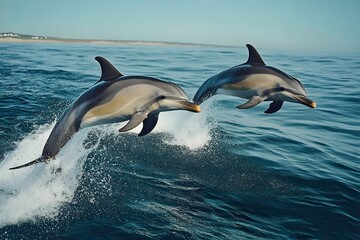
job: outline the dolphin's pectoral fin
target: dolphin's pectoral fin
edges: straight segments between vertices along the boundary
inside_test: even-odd
[[[258,96],[254,96],[252,97],[245,103],[238,106],[236,107],[239,109],[246,109],[251,108],[257,105],[263,101],[264,99],[262,97]]]
[[[32,161],[25,164],[10,168],[9,169],[9,170],[13,170],[21,168],[30,166],[34,164],[43,162],[47,162],[50,158],[45,156],[42,156]]]
[[[269,106],[269,108],[263,113],[265,113],[269,114],[274,113],[281,109],[282,105],[283,105],[284,101],[273,101]]]
[[[119,132],[125,132],[130,130],[136,127],[142,122],[143,122],[147,115],[145,112],[141,111],[142,112],[136,112],[136,113],[132,115],[132,117],[128,123],[123,127],[120,130],[119,128]]]
[[[138,135],[139,136],[144,136],[151,132],[155,127],[158,121],[158,119],[159,113],[155,113],[153,114],[149,114],[147,118],[143,121],[143,127],[141,131]]]

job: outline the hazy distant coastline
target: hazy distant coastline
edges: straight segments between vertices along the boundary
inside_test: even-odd
[[[192,46],[215,47],[236,47],[234,46],[216,45],[208,44],[186,43],[169,42],[153,41],[147,41],[125,40],[106,40],[84,39],[69,39],[53,37],[41,36],[25,34],[21,34],[10,32],[5,33],[0,33],[0,42],[25,43],[23,42],[34,43],[71,43],[88,44],[111,45],[127,45],[150,46]]]

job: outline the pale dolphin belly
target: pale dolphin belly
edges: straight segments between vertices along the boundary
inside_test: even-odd
[[[225,84],[220,87],[216,90],[215,94],[220,94],[225,95],[234,96],[246,99],[250,99],[251,97],[261,95],[265,91],[269,89],[273,89],[279,86],[287,85],[281,78],[270,74],[250,74],[252,75],[245,76],[237,81],[233,81]],[[222,82],[230,82],[223,79]],[[276,100],[276,95],[272,97]]]
[[[218,88],[215,94],[227,95],[232,96],[238,97],[246,99],[250,99],[252,96],[257,95],[257,91],[253,90],[246,90],[230,89]]]
[[[157,88],[144,84],[138,84],[135,86],[129,86],[125,87],[119,91],[113,96],[111,100],[102,102],[93,107],[87,111],[84,115],[81,120],[80,128],[83,128],[103,124],[113,123],[125,121],[130,119],[135,112],[142,111],[141,106],[145,103],[159,95],[163,91],[159,88]]]

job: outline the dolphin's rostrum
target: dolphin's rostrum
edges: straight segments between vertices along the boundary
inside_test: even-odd
[[[103,124],[115,123],[130,120],[127,124],[118,131],[122,132],[128,131],[143,123],[143,127],[138,136],[143,136],[152,131],[157,124],[159,113],[163,111],[180,110],[185,110],[195,112],[200,112],[200,106],[189,102],[185,92],[176,84],[149,77],[141,76],[124,76],[109,62],[105,58],[99,57],[95,57],[101,66],[102,74],[100,80],[92,87],[79,96],[62,114],[55,125],[43,149],[42,156],[35,160],[25,164],[10,169],[16,169],[32,165],[36,163],[48,161],[55,156],[74,134],[82,128]]]
[[[273,113],[278,111],[282,106],[284,101],[295,102],[300,103],[312,108],[316,108],[316,103],[308,98],[305,89],[300,81],[276,68],[266,65],[256,49],[252,45],[247,44],[249,55],[248,60],[244,64],[238,65],[217,74],[206,80],[198,90],[194,97],[194,103],[200,104],[207,99],[216,94],[222,94],[235,96],[249,100],[236,108],[242,109],[251,108],[264,101],[273,101],[265,112],[266,113]]]

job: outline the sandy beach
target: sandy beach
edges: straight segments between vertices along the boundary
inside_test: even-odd
[[[22,43],[26,43],[24,42],[33,43],[48,43],[65,42],[63,41],[52,40],[46,39],[41,40],[35,39],[28,39],[12,38],[0,38],[0,42],[5,42]]]
[[[71,43],[86,44],[109,45],[126,45],[149,46],[206,46],[216,46],[214,45],[203,44],[189,43],[176,43],[168,42],[146,41],[141,41],[113,40],[100,40],[66,39],[28,39],[8,37],[4,37],[6,38],[0,38],[0,43],[2,42],[15,43]],[[228,47],[226,46],[217,46],[220,47]]]

